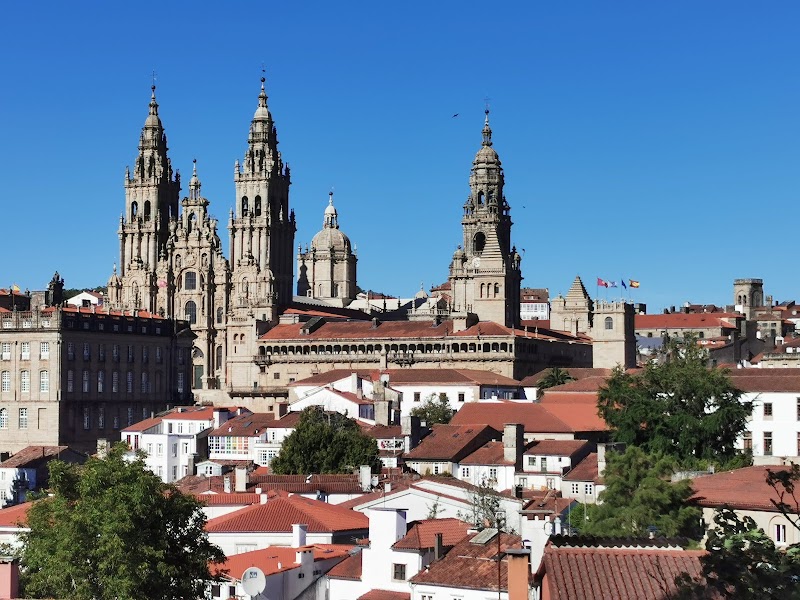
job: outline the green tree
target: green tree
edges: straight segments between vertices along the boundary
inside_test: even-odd
[[[363,433],[355,421],[341,414],[325,412],[317,407],[309,407],[304,410],[295,429],[284,441],[280,452],[270,465],[273,472],[280,474],[301,474],[348,473],[362,465],[369,465],[373,472],[378,472],[381,465],[376,441]]]
[[[722,466],[729,461],[740,459],[742,453],[735,448],[735,441],[744,430],[752,408],[752,402],[741,401],[741,392],[734,387],[726,369],[708,368],[705,350],[696,345],[696,340],[690,338],[681,342],[670,342],[664,363],[649,363],[641,373],[633,374],[617,369],[599,393],[598,412],[613,429],[613,440],[640,447],[649,453],[674,456],[683,466],[690,466],[701,461],[714,462]]]
[[[34,502],[27,514],[28,533],[23,536],[24,545],[21,551],[22,583],[26,597],[50,597],[81,600],[130,600],[144,598],[171,600],[199,597],[210,578],[208,563],[222,561],[225,557],[219,548],[209,542],[204,528],[206,520],[199,501],[165,484],[146,468],[141,458],[130,461],[124,459],[125,447],[120,444],[111,449],[105,458],[91,458],[82,466],[55,461],[50,466],[50,496]]]
[[[467,513],[457,512],[457,517],[464,521],[471,523],[478,527],[496,527],[498,523],[502,524],[505,519],[505,515],[501,513],[500,506],[500,499],[490,482],[483,478],[479,485],[469,491],[467,496],[470,506]]]
[[[758,528],[752,518],[746,516],[742,520],[730,509],[724,508],[717,511],[714,518],[715,526],[709,529],[706,547],[708,553],[701,558],[702,577],[694,579],[685,573],[677,578],[678,591],[674,598],[682,600],[733,598],[740,600],[754,600],[767,599],[786,600],[800,598],[800,549],[794,546],[785,551],[776,548],[771,538]]]
[[[430,427],[434,424],[447,424],[451,420],[454,413],[446,393],[432,394],[425,398],[422,404],[411,410],[410,415],[418,417]]]
[[[575,379],[569,374],[569,372],[559,367],[554,367],[548,371],[538,384],[539,389],[544,390],[553,387],[565,384]]]
[[[685,505],[692,492],[689,480],[671,483],[670,477],[674,471],[675,463],[672,458],[646,454],[642,449],[632,446],[621,453],[609,453],[604,477],[606,488],[600,495],[601,504],[585,507],[588,519],[576,524],[581,533],[605,536],[647,536],[654,527],[658,535],[670,537],[682,536],[698,540],[702,534],[700,524],[701,511],[697,507]]]

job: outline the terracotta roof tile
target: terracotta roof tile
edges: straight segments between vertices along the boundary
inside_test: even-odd
[[[221,425],[220,427],[209,432],[209,436],[218,437],[232,437],[253,436],[257,435],[256,430],[260,432],[269,425],[273,424],[275,417],[273,413],[250,413],[242,415],[237,415]]]
[[[542,404],[530,402],[520,402],[496,401],[486,402],[482,401],[464,404],[449,422],[454,425],[481,424],[488,425],[501,432],[506,423],[522,423],[525,433],[572,433],[574,429],[545,408]]]
[[[432,432],[423,439],[419,445],[406,455],[406,461],[419,460],[434,460],[439,459],[457,462],[488,441],[499,436],[498,431],[487,425],[460,425],[451,423],[447,425],[437,424],[433,426]]]
[[[694,493],[690,499],[701,506],[716,508],[726,505],[733,509],[778,512],[771,501],[777,499],[776,493],[766,482],[768,470],[777,471],[785,470],[784,466],[754,466],[697,477],[691,482]]]
[[[423,550],[436,547],[436,533],[443,533],[442,545],[451,547],[455,545],[465,537],[472,526],[455,518],[441,518],[424,520],[415,522],[404,537],[395,543],[391,548],[396,549]]]
[[[603,368],[576,368],[571,367],[562,369],[568,373],[574,380],[581,380],[590,377],[599,377],[608,378],[612,373],[613,369]],[[550,369],[545,369],[533,375],[527,376],[519,383],[526,387],[536,387],[541,380],[548,375]]]
[[[789,392],[793,393],[800,392],[800,369],[794,368],[781,369],[765,368],[736,369],[730,373],[731,380],[736,388],[746,392]]]
[[[590,453],[564,476],[562,480],[569,481],[575,481],[600,483],[601,479],[598,474],[598,460],[597,453]]]
[[[9,528],[24,526],[27,516],[28,509],[32,506],[32,502],[25,502],[27,503],[20,504],[5,508],[0,509],[0,527]]]
[[[279,572],[298,568],[299,564],[295,562],[297,550],[311,550],[315,561],[328,560],[338,558],[346,558],[352,546],[348,545],[326,544],[316,544],[298,548],[274,546],[267,548],[228,556],[225,562],[213,565],[211,569],[212,573],[226,573],[227,579],[238,580],[247,568],[258,567],[268,576]]]
[[[605,431],[611,429],[598,414],[597,404],[598,398],[595,392],[571,392],[565,393],[551,392],[542,397],[540,405],[556,418],[566,423],[576,432]]]
[[[594,600],[598,598],[613,598],[617,600],[661,600],[671,597],[676,592],[675,577],[685,572],[694,577],[701,575],[700,558],[704,552],[679,550],[608,548],[559,548],[551,545],[545,549],[542,568],[544,575],[544,585],[549,590],[551,600]]]
[[[600,388],[604,387],[607,381],[607,377],[601,376],[592,376],[573,381],[568,382],[564,384],[546,389],[542,392],[545,396],[549,393],[558,392],[562,393],[569,392],[597,392]]]
[[[410,600],[410,592],[401,592],[375,589],[369,591],[363,595],[359,596],[357,600]]]
[[[459,464],[466,465],[515,465],[515,460],[508,461],[504,457],[504,447],[502,441],[493,441],[486,444],[459,461]]]
[[[589,443],[583,440],[541,440],[534,443],[524,450],[524,454],[529,455],[556,456],[565,456],[569,457],[583,450]]]
[[[335,532],[368,529],[368,518],[364,514],[337,506],[295,495],[285,498],[277,498],[266,503],[247,507],[229,514],[209,520],[206,526],[206,531],[215,533],[230,532],[291,532],[293,523],[304,523],[308,525],[308,533],[331,533]]]
[[[432,563],[428,569],[420,572],[409,580],[413,583],[423,583],[429,585],[498,591],[498,568],[496,559],[498,550],[497,534],[485,543],[473,543],[474,535],[470,535],[457,544],[441,559]],[[519,536],[506,533],[500,533],[500,551],[502,552],[509,548],[522,548],[522,541]],[[500,590],[507,590],[507,558],[503,556],[500,562]]]
[[[736,320],[744,317],[739,313],[672,313],[668,314],[635,315],[635,329],[696,329],[717,327],[727,329],[735,329]]]
[[[67,450],[68,446],[28,446],[1,463],[0,468],[19,468],[34,465],[52,459],[58,458],[62,451]]]
[[[346,558],[331,569],[328,573],[328,577],[336,579],[360,580],[362,575],[362,556],[360,551],[359,551]]]

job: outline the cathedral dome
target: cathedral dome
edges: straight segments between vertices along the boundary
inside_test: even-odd
[[[324,212],[324,222],[323,229],[316,234],[312,240],[311,246],[318,251],[325,251],[331,249],[338,251],[343,251],[349,254],[351,251],[351,243],[348,237],[344,233],[339,230],[338,219],[338,214],[333,204],[333,193],[329,193],[329,203]]]
[[[476,164],[490,164],[495,165],[500,163],[498,153],[490,146],[482,146],[480,150],[477,153],[474,162]]]

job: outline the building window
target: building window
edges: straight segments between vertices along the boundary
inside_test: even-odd
[[[30,360],[30,342],[22,342],[21,345],[21,360]]]
[[[176,388],[178,393],[183,393],[184,391],[184,371],[183,373],[182,371],[177,373],[177,384]]]
[[[414,392],[414,402],[419,402],[421,398],[421,393],[419,392]]]
[[[613,321],[612,317],[606,317],[604,321],[604,325],[606,330],[613,330]]]
[[[90,408],[86,405],[83,410],[83,426],[84,430],[89,430],[91,427],[91,417]]]
[[[102,429],[105,428],[105,407],[101,405],[98,408],[98,428]]]
[[[28,429],[28,408],[20,408],[18,415],[18,421],[19,429]]]
[[[120,356],[120,349],[118,344],[114,344],[112,347],[112,360],[115,362],[119,362]]]
[[[458,393],[458,402],[464,402],[465,400],[465,394],[463,393]]]
[[[8,427],[8,410],[7,408],[3,408],[1,409],[0,410],[0,429],[7,429]]]
[[[147,363],[149,359],[149,350],[148,346],[143,346],[142,349],[142,361],[143,363]]]
[[[161,363],[162,361],[162,348],[159,346],[156,347],[156,352],[155,357],[156,363]]]
[[[113,416],[112,423],[113,429],[118,430],[120,427],[120,419],[118,415],[114,415],[116,416]]]
[[[746,430],[743,435],[743,449],[746,451],[752,451],[752,432]]]
[[[11,360],[11,344],[8,342],[3,342],[0,348],[0,354],[1,352],[0,358],[3,360]]]
[[[593,494],[594,490],[594,488],[593,484],[589,483],[588,482],[585,486],[584,491],[585,495],[589,496]]]
[[[773,407],[771,402],[765,402],[763,405],[763,414],[765,419],[770,418],[772,418],[773,414]]]
[[[571,486],[571,493],[575,495],[579,494],[579,484],[577,483],[572,483]]]
[[[147,372],[143,372],[142,374],[141,372],[141,383],[140,390],[142,394],[144,394],[148,393],[149,389],[148,390],[149,386],[148,376]]]
[[[786,531],[786,524],[775,524],[775,543],[783,543],[787,542]]]
[[[222,323],[223,321],[223,311],[222,307],[218,307],[216,310],[216,322],[218,323]]]
[[[196,272],[190,271],[185,274],[185,290],[197,290],[197,276]]]
[[[470,475],[470,468],[468,467],[461,467],[461,477],[464,478],[468,478]]]
[[[162,456],[163,454],[164,449],[163,447],[163,443],[158,443],[157,446],[157,456]]]
[[[30,372],[26,370],[22,370],[20,374],[20,388],[21,392],[26,393],[30,391]]]
[[[772,432],[764,432],[763,436],[764,444],[763,443],[764,451],[764,456],[771,456],[773,452],[772,441]]]
[[[528,466],[531,467],[535,467],[536,461],[536,457],[534,456],[528,456]]]
[[[103,361],[105,361],[105,345],[103,344],[99,344],[98,347],[98,360],[102,362]]]
[[[48,371],[40,371],[40,392],[49,392],[49,375]]]
[[[182,442],[181,451],[183,455],[188,455],[189,453],[189,443],[187,442]]]
[[[67,359],[70,360],[74,360],[75,353],[74,344],[73,342],[68,342],[67,345]]]
[[[134,362],[134,349],[133,345],[128,345],[127,348],[127,362],[131,363]]]
[[[433,468],[434,475],[438,475],[440,472],[440,468],[438,463],[436,464],[434,464],[434,470]]]
[[[82,393],[88,393],[90,388],[90,374],[89,370],[83,370],[82,375]]]
[[[86,361],[90,360],[91,355],[90,348],[90,344],[88,343],[84,343],[83,348],[83,359]]]
[[[134,376],[133,371],[128,371],[126,377],[126,389],[127,393],[132,393],[133,391],[133,382]]]
[[[393,566],[393,580],[400,581],[406,581],[406,565],[402,564],[395,563]]]
[[[99,371],[97,375],[97,392],[99,393],[103,393],[104,391],[104,371]]]
[[[117,371],[113,371],[112,374],[112,393],[118,393],[119,389],[119,372]]]
[[[68,370],[67,373],[67,387],[66,391],[70,393],[74,391],[74,371],[72,370]]]
[[[188,301],[185,306],[185,317],[186,321],[188,321],[190,325],[196,324],[197,320],[196,309],[196,305],[194,301]]]
[[[540,460],[540,471],[545,472],[547,472],[547,458],[545,457],[541,457]]]
[[[0,389],[3,392],[9,392],[11,387],[10,372],[8,371],[3,371],[0,375]]]
[[[133,407],[128,407],[127,410],[127,426],[131,426],[133,423],[134,418]]]
[[[493,467],[489,467],[489,479],[493,481],[497,481],[497,468]]]

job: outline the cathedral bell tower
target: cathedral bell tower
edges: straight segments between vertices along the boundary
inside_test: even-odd
[[[180,176],[174,173],[167,152],[167,140],[158,111],[154,85],[152,87],[149,111],[140,138],[138,155],[132,172],[126,167],[125,180],[125,214],[121,216],[118,232],[120,243],[120,272],[113,275],[109,282],[108,292],[111,305],[118,308],[133,309],[144,309],[155,313],[157,288],[155,274],[156,264],[165,247],[169,234],[169,219],[177,217],[180,187]]]
[[[232,273],[231,307],[234,313],[243,316],[250,313],[263,320],[274,322],[277,318],[278,308],[291,302],[293,291],[293,251],[296,226],[294,214],[289,208],[290,169],[283,162],[277,147],[277,130],[267,105],[263,76],[258,105],[251,123],[247,151],[242,165],[237,159],[234,170],[234,178],[236,193],[236,207],[229,218],[230,244],[230,262]]]
[[[480,320],[494,321],[509,327],[518,326],[519,320],[521,272],[520,267],[521,259],[515,248],[511,246],[511,225],[510,208],[503,193],[504,177],[499,156],[492,146],[492,132],[489,122],[489,110],[487,109],[482,135],[482,145],[473,162],[470,177],[470,193],[464,206],[462,222],[463,244],[455,253],[451,262],[449,280],[451,285],[452,309],[455,314],[475,313]]]

